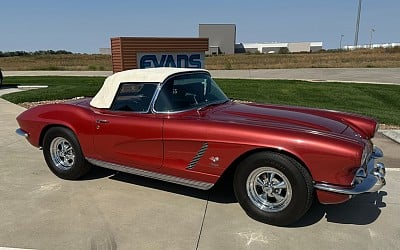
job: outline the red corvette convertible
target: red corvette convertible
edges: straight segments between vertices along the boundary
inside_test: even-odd
[[[323,204],[341,203],[358,194],[377,191],[385,185],[385,166],[381,163],[375,163],[375,159],[383,156],[382,151],[373,145],[371,140],[377,129],[377,123],[373,119],[352,114],[309,108],[233,102],[223,93],[206,70],[169,68],[129,70],[117,73],[107,78],[96,96],[60,104],[42,105],[23,112],[17,118],[20,127],[16,132],[26,137],[32,145],[43,149],[44,157],[52,173],[64,179],[78,179],[88,172],[92,164],[103,167],[202,189],[210,189],[227,170],[234,171],[233,188],[238,201],[248,215],[257,220],[274,225],[287,225],[295,222],[307,212],[315,197]]]

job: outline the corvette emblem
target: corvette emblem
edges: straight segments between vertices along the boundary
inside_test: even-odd
[[[213,156],[209,158],[213,163],[217,163],[219,161],[219,157],[217,156]]]
[[[219,165],[218,163],[220,159],[218,156],[213,156],[208,159],[211,160],[212,164],[211,162],[211,166],[216,167],[220,166]]]

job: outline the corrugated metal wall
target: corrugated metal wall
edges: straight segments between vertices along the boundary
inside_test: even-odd
[[[112,63],[114,73],[125,70],[137,68],[137,53],[140,52],[199,52],[208,50],[208,38],[163,38],[129,37],[118,37],[116,38],[111,38]]]

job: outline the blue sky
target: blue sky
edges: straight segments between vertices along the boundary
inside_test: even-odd
[[[66,1],[46,0],[3,0],[0,4],[0,51],[24,50],[29,51],[53,49],[54,50],[63,49],[75,52],[96,53],[100,47],[110,47],[110,37],[129,36],[198,37],[198,23],[235,23],[237,28],[236,42],[277,42],[322,41],[325,48],[339,48],[340,37],[343,33],[343,45],[353,45],[354,37],[358,0],[313,0],[301,1],[290,0],[268,1],[264,0],[256,1],[217,0],[185,1],[171,0],[167,1],[99,0],[94,1],[70,0]],[[400,0],[363,0],[359,39],[359,44],[368,44],[370,39],[370,29],[374,28],[373,43],[400,42]]]

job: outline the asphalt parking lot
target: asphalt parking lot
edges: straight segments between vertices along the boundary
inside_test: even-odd
[[[267,225],[254,221],[245,214],[235,199],[228,183],[222,182],[209,191],[201,191],[177,185],[98,168],[94,169],[83,181],[67,181],[59,179],[48,170],[41,152],[27,143],[24,138],[17,136],[14,132],[17,126],[15,118],[24,108],[0,99],[0,247],[6,247],[36,249],[266,249],[351,249],[399,249],[400,242],[400,145],[379,134],[374,142],[382,148],[386,155],[383,161],[389,168],[387,174],[387,184],[380,192],[358,196],[345,204],[325,206],[315,204],[306,216],[294,226],[284,228]]]

